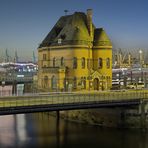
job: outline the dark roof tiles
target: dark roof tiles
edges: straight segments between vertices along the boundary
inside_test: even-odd
[[[63,16],[59,19],[55,25],[45,38],[40,45],[40,47],[44,47],[57,45],[61,45],[66,44],[64,45],[71,44],[75,45],[79,44],[83,44],[88,45],[92,44],[92,40],[90,34],[89,36],[89,32],[87,24],[87,17],[85,13],[81,12],[76,12],[72,15],[69,15]],[[111,44],[111,43],[107,35],[103,29],[95,29],[95,27],[92,23],[92,33],[94,37],[94,45],[98,45],[103,41],[105,41],[109,43],[107,44]],[[58,43],[59,38],[61,40],[61,44]]]

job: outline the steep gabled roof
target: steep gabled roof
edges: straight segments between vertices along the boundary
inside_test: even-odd
[[[87,24],[87,18],[85,13],[80,12],[76,12],[72,15],[62,16],[55,25],[49,33],[42,42],[40,46],[40,47],[51,46],[58,45],[58,39],[60,39],[62,40],[62,44],[87,44],[87,40],[89,43],[91,40],[88,29]]]

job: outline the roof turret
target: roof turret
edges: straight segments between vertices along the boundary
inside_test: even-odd
[[[98,28],[94,30],[94,46],[112,46],[112,45],[111,41],[106,33],[103,28]]]

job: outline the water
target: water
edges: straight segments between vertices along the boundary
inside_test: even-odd
[[[137,130],[130,130],[110,129],[100,128],[97,126],[93,126],[77,123],[65,121],[60,119],[60,122],[56,122],[56,118],[48,115],[44,113],[37,113],[33,114],[24,114],[16,115],[0,116],[0,148],[20,148],[18,147],[27,148],[42,148],[46,147],[51,148],[104,148],[148,148],[148,134]]]

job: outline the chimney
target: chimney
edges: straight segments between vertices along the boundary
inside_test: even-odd
[[[90,37],[92,38],[93,34],[92,33],[92,9],[87,9],[87,25]]]

